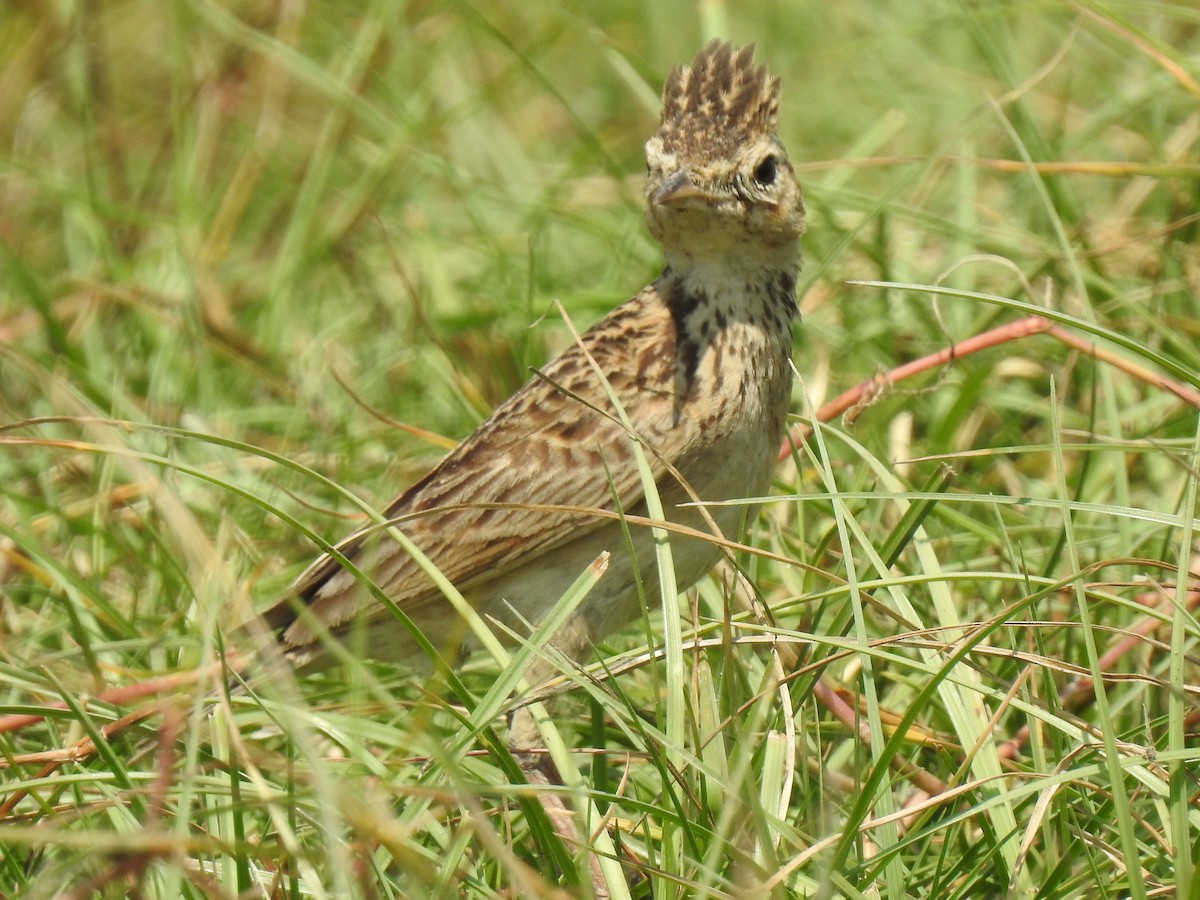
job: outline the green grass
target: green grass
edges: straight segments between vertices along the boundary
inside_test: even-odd
[[[639,176],[664,74],[714,34],[751,42],[783,83],[782,136],[799,168],[809,207],[796,421],[853,384],[1042,307],[1126,361],[1200,390],[1199,13],[1185,2],[733,4],[214,3],[23,3],[0,10],[0,713],[46,713],[46,719],[0,735],[0,894],[7,896],[514,896],[587,895],[587,865],[554,834],[503,749],[502,688],[516,682],[481,656],[461,667],[459,688],[356,659],[331,674],[227,699],[215,674],[162,696],[113,705],[98,694],[211,664],[231,626],[272,601],[319,550],[429,467],[445,447],[388,421],[459,439],[570,337],[551,302],[585,327],[653,277],[661,260],[641,221]],[[663,645],[663,622],[614,636],[599,667],[551,707],[585,790],[635,879],[632,897],[1200,897],[1197,572],[1198,411],[1157,385],[1042,334],[963,359],[820,429],[786,464],[747,542],[773,555],[743,557],[770,614],[738,613],[726,571],[685,597],[682,671],[644,656]]]

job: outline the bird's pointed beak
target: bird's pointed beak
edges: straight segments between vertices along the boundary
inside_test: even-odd
[[[703,200],[710,199],[710,194],[696,185],[688,169],[681,169],[665,180],[650,198],[655,205],[678,206],[692,200]]]

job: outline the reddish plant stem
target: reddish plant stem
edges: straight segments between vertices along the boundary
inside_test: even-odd
[[[238,661],[232,654],[228,654],[226,663],[218,662],[205,669],[148,679],[133,684],[112,688],[95,695],[95,699],[101,702],[119,706],[147,697],[169,692],[186,685],[193,684],[204,678],[210,679],[220,677],[224,668],[237,669]],[[0,717],[0,734],[19,730],[42,721],[46,716],[42,714],[13,714]],[[44,704],[47,712],[68,709],[67,703],[60,701]]]
[[[821,407],[815,414],[816,421],[829,422],[841,416],[869,406],[890,387],[916,375],[993,347],[1038,334],[1048,334],[1062,343],[1150,384],[1171,393],[1200,410],[1200,392],[1151,371],[1094,343],[1081,338],[1059,325],[1039,316],[1028,316],[951,345],[937,352],[867,379]],[[802,424],[793,428],[782,444],[778,456],[780,462],[790,456],[794,446],[805,441],[811,432],[811,425]]]
[[[1098,661],[1098,668],[1102,671],[1110,670],[1124,656],[1143,644],[1145,639],[1158,630],[1171,628],[1169,624],[1157,617],[1147,616],[1124,634],[1114,639]],[[1058,693],[1059,703],[1062,708],[1070,712],[1077,712],[1091,704],[1095,699],[1094,682],[1090,676],[1080,676],[1063,686]],[[999,754],[1002,759],[1015,759],[1023,750],[1031,738],[1030,726],[1021,726],[1014,736],[999,746]],[[1185,594],[1185,607],[1190,612],[1200,606],[1200,555],[1193,562],[1193,571],[1197,574],[1193,585]],[[1174,602],[1169,593],[1149,592],[1137,597],[1138,602],[1148,606],[1158,605],[1168,612]]]

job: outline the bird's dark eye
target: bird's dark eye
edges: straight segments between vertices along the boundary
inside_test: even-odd
[[[756,183],[763,186],[768,186],[774,183],[777,175],[777,158],[773,155],[768,155],[761,160],[753,172],[753,178]]]

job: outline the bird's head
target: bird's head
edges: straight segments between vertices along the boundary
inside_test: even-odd
[[[649,229],[664,244],[668,257],[698,253],[794,256],[798,260],[798,241],[806,222],[802,194],[784,148],[775,132],[779,101],[779,80],[753,64],[753,44],[736,51],[729,43],[714,41],[701,50],[690,65],[675,68],[665,83],[661,127],[646,144],[647,174],[645,189]]]

